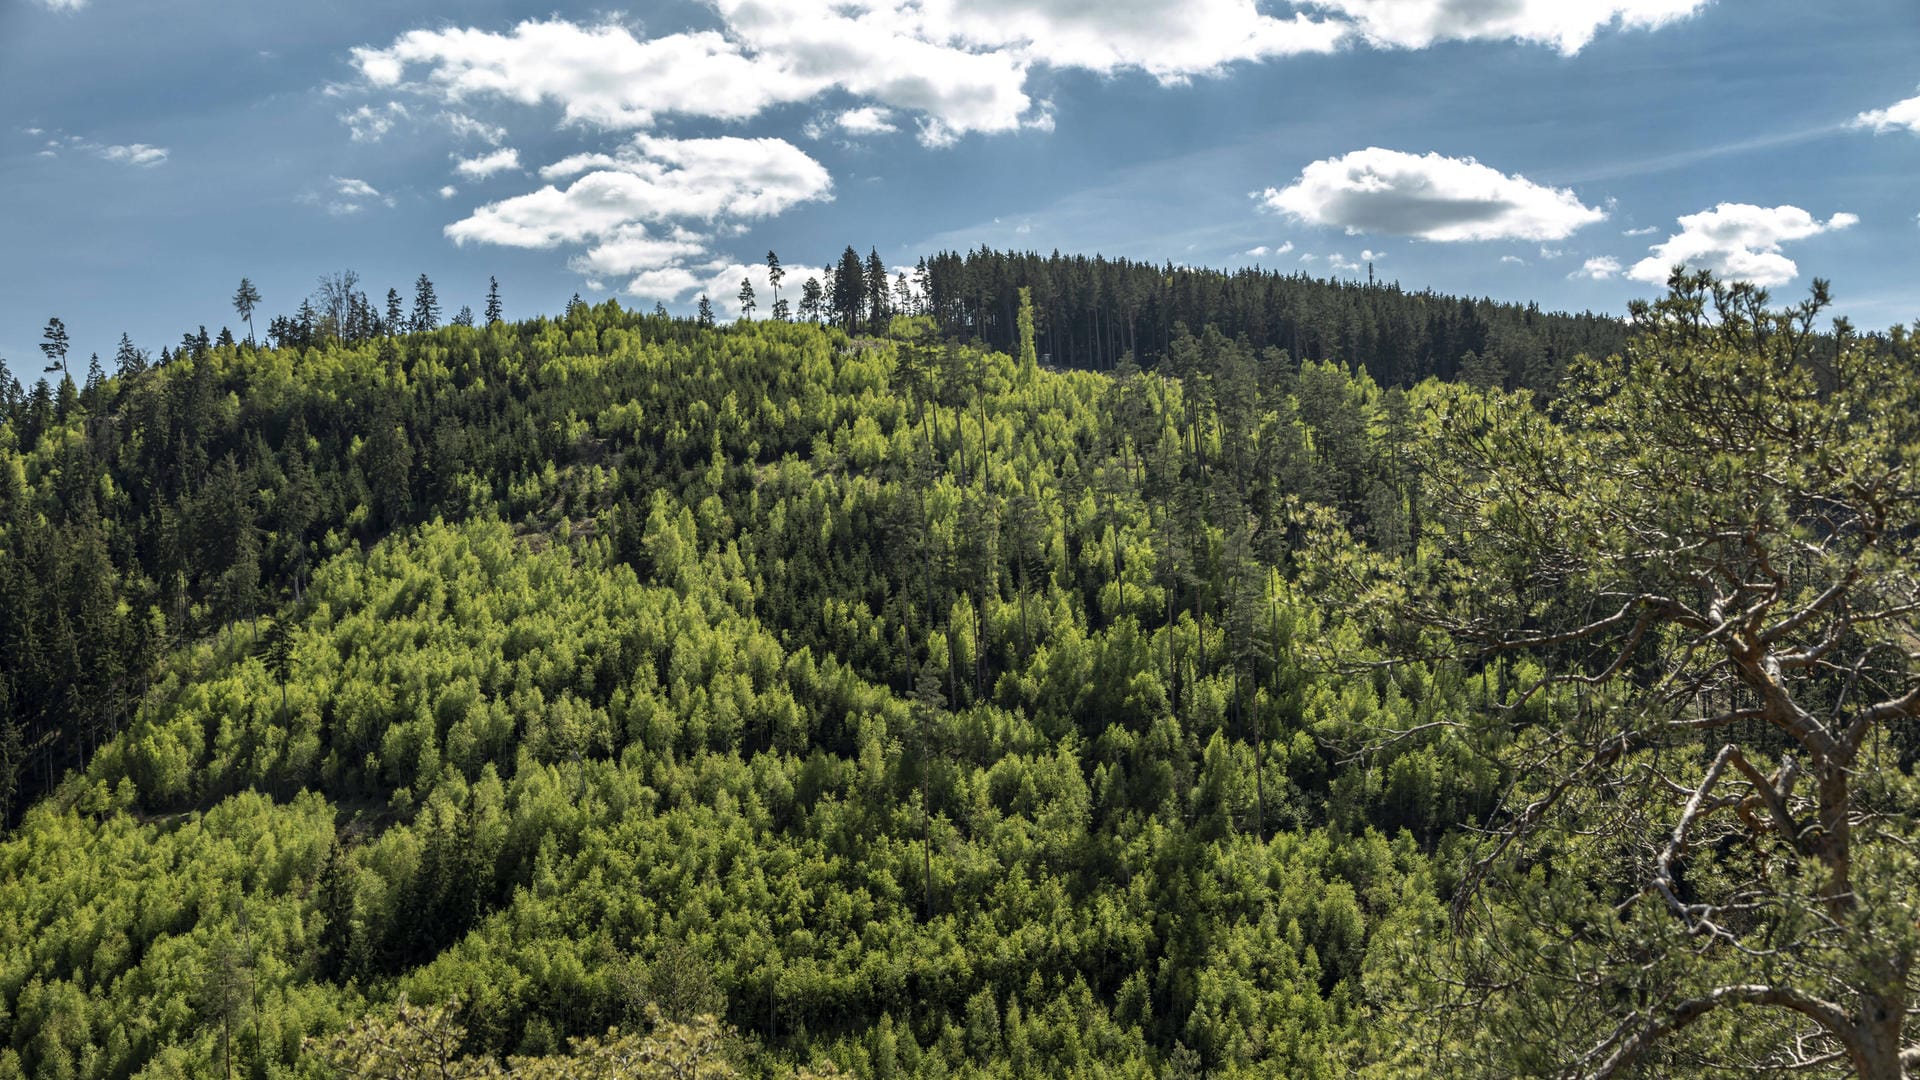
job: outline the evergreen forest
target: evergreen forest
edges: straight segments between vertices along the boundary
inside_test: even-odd
[[[329,1077],[1904,1077],[1920,1058],[1920,730],[1920,342],[1824,320],[1825,286],[1785,307],[1755,288],[1682,273],[1625,321],[1305,278],[1014,253],[944,254],[895,276],[851,250],[794,313],[723,324],[576,301],[560,316],[505,320],[497,294],[443,326],[430,281],[379,309],[343,274],[254,339],[252,285],[234,298],[249,332],[193,333],[155,358],[126,341],[111,370],[67,374],[65,327],[48,325],[49,379],[0,397],[0,1080]]]

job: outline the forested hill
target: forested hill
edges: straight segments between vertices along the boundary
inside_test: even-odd
[[[1839,344],[1820,391],[1792,319],[1709,330],[1704,281],[1647,316],[1626,357],[1575,366],[1563,412],[1538,412],[1532,394],[1429,381],[1406,389],[1209,327],[1170,339],[1171,372],[1049,370],[1036,307],[1015,301],[1011,352],[958,343],[927,315],[843,328],[767,319],[725,327],[576,303],[562,318],[337,335],[305,316],[284,348],[191,338],[165,361],[32,396],[0,414],[0,839],[0,1078],[39,1078],[794,1075],[1167,1077],[1561,1075],[1568,1061],[1638,1063],[1661,1075],[1727,1075],[1841,1045],[1787,1013],[1697,1008],[1714,987],[1790,981],[1866,1026],[1906,1008],[1878,958],[1911,965],[1912,737],[1791,744],[1740,695],[1790,691],[1868,727],[1920,713],[1911,685],[1920,385],[1910,339]],[[1686,620],[1694,610],[1778,612],[1765,644]],[[1776,821],[1848,822],[1858,831],[1815,844]],[[1839,858],[1861,900],[1800,867]],[[1749,773],[1772,801],[1721,797]],[[1673,701],[1727,715],[1668,723]],[[1619,598],[1673,596],[1636,618]]]
[[[1361,367],[1383,385],[1409,386],[1429,376],[1539,389],[1556,385],[1574,356],[1615,354],[1624,346],[1628,326],[1619,318],[1591,313],[1544,313],[1537,307],[1403,290],[1397,282],[1344,281],[1250,268],[1234,272],[1083,256],[981,250],[943,253],[921,261],[914,274],[944,332],[963,340],[976,336],[992,348],[1010,352],[1017,347],[1018,289],[1030,287],[1036,309],[1038,347],[1054,366],[1112,370],[1128,355],[1144,368],[1167,360],[1181,329],[1213,328],[1230,338],[1244,337],[1255,349],[1282,348],[1295,360],[1333,360]]]

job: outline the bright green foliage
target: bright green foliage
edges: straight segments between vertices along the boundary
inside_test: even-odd
[[[1018,357],[943,342],[929,317],[889,312],[851,248],[829,312],[845,326],[886,327],[887,340],[775,319],[721,329],[581,302],[564,319],[451,327],[302,349],[202,348],[102,384],[93,404],[22,401],[0,424],[0,793],[32,804],[0,844],[0,1077],[274,1076],[466,1074],[659,1075],[684,1050],[710,1075],[1107,1076],[1404,1076],[1431,1062],[1398,1036],[1447,1034],[1394,1011],[1425,992],[1401,959],[1430,957],[1469,837],[1516,775],[1508,750],[1565,699],[1525,693],[1542,660],[1373,662],[1419,637],[1384,561],[1427,558],[1452,526],[1421,482],[1436,407],[1507,399],[1439,387],[1384,388],[1366,375],[1203,331],[1169,337],[1159,370],[1043,371],[1036,311],[1020,304]],[[1377,590],[1358,610],[1331,602],[1356,579]],[[1341,526],[1342,548],[1303,544]]]

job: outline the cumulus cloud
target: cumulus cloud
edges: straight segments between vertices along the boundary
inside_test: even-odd
[[[500,172],[520,169],[520,163],[517,150],[510,148],[504,148],[476,158],[458,160],[455,167],[458,172],[471,179],[483,179]]]
[[[1587,258],[1580,269],[1568,275],[1569,279],[1587,279],[1597,281],[1609,280],[1619,276],[1622,270],[1622,265],[1618,259],[1607,256]]]
[[[1920,135],[1920,94],[1884,108],[1866,111],[1857,115],[1853,122],[1854,126],[1869,128],[1879,133],[1904,129]]]
[[[486,243],[527,248],[586,247],[569,261],[572,269],[586,276],[629,276],[628,292],[671,299],[703,283],[696,271],[718,260],[711,248],[711,234],[741,227],[747,221],[775,215],[803,202],[831,199],[832,179],[819,163],[784,140],[729,137],[679,140],[642,135],[614,154],[577,154],[544,167],[540,175],[549,182],[572,178],[564,188],[551,183],[533,192],[486,205],[444,230],[457,243]]]
[[[1344,228],[1349,234],[1386,233],[1446,242],[1506,239],[1550,240],[1564,238],[1583,226],[1605,219],[1605,211],[1583,205],[1572,191],[1541,186],[1516,175],[1509,176],[1469,158],[1449,158],[1436,153],[1417,155],[1374,147],[1309,164],[1293,183],[1283,188],[1269,188],[1254,196],[1263,207],[1308,224]]]
[[[1799,275],[1797,265],[1780,252],[1783,244],[1854,226],[1860,219],[1851,213],[1836,213],[1823,223],[1801,207],[1788,205],[1766,208],[1748,204],[1722,203],[1709,210],[1678,218],[1681,231],[1651,248],[1652,254],[1636,263],[1626,274],[1634,280],[1656,284],[1665,283],[1673,266],[1683,265],[1693,269],[1708,269],[1723,277],[1750,281],[1763,287],[1784,284]]]
[[[102,159],[144,168],[156,166],[163,163],[168,159],[169,153],[167,149],[139,143],[125,145],[113,145],[97,146],[91,147]]]
[[[452,185],[447,185],[440,188],[438,194],[443,199],[450,199],[458,194],[458,188]]]
[[[1259,245],[1244,252],[1245,255],[1258,258],[1271,255],[1276,257],[1290,253],[1294,250],[1294,244],[1290,240],[1275,247],[1270,247],[1266,245]]]
[[[377,142],[390,132],[398,121],[408,116],[408,110],[400,102],[390,101],[383,107],[377,109],[369,105],[363,105],[339,117],[340,121],[348,126],[351,140],[358,142]]]
[[[1578,53],[1604,28],[1653,29],[1685,17],[1707,6],[1712,0],[1309,0],[1309,6],[1351,18],[1356,32],[1372,45],[1417,49],[1448,40],[1509,40],[1552,46],[1564,54]]]

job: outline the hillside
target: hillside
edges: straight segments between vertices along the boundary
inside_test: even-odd
[[[858,1076],[1383,1076],[1542,1072],[1581,1052],[1675,1075],[1774,1067],[1806,1018],[1795,1011],[1708,1012],[1661,1050],[1604,1036],[1657,1018],[1666,994],[1746,976],[1736,948],[1687,967],[1693,925],[1664,930],[1648,865],[1737,945],[1802,934],[1787,978],[1892,1000],[1792,913],[1823,904],[1833,925],[1856,925],[1815,875],[1782,883],[1756,861],[1787,841],[1710,799],[1733,738],[1787,816],[1825,814],[1785,777],[1792,733],[1755,711],[1739,664],[1688,669],[1687,622],[1652,613],[1614,661],[1591,622],[1692,551],[1681,539],[1608,563],[1655,516],[1678,537],[1769,508],[1747,538],[1755,550],[1823,528],[1824,550],[1782,562],[1776,605],[1845,585],[1790,625],[1859,658],[1851,691],[1890,733],[1842,763],[1876,817],[1855,840],[1868,939],[1913,906],[1898,851],[1914,817],[1911,684],[1912,592],[1915,364],[1907,339],[1833,345],[1759,318],[1706,332],[1706,282],[1642,312],[1629,359],[1573,364],[1568,410],[1537,412],[1530,395],[1429,380],[1407,389],[1210,326],[1169,338],[1160,370],[1048,371],[1032,309],[1017,300],[1007,352],[956,343],[934,317],[898,317],[865,333],[769,320],[716,329],[603,304],[544,319],[276,348],[196,343],[156,366],[20,402],[0,419],[0,778],[13,828],[0,843],[0,1077],[334,1076],[321,1046],[356,1022],[430,1025],[398,1003],[453,1005],[469,1063],[569,1054],[569,1040],[692,1024],[742,1076],[837,1068]],[[1723,724],[1663,727],[1675,678],[1731,715]],[[1656,775],[1680,792],[1621,825],[1609,800]],[[1846,714],[1845,668],[1808,664],[1809,700]],[[1675,817],[1716,813],[1714,843],[1662,849]],[[1857,519],[1836,512],[1841,490],[1887,496]]]

